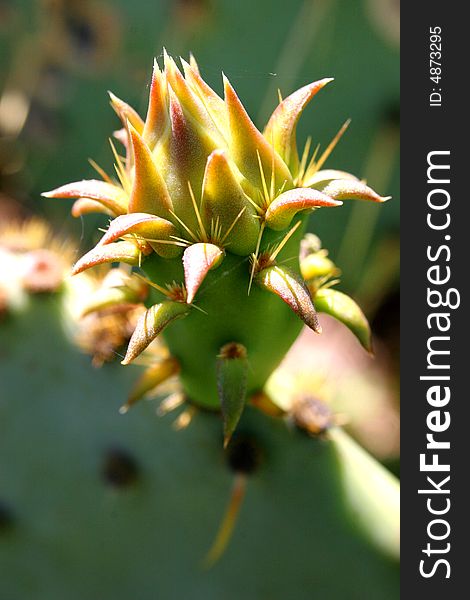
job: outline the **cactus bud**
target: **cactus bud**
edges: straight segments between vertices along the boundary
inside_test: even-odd
[[[304,323],[317,332],[321,330],[310,292],[302,278],[297,255],[309,212],[320,207],[338,207],[345,198],[369,199],[378,202],[386,200],[350,174],[332,169],[320,170],[349,123],[345,124],[318,159],[315,152],[309,160],[309,141],[299,162],[295,132],[300,115],[308,103],[331,79],[322,79],[301,88],[279,103],[262,134],[251,120],[235,90],[224,75],[224,99],[204,81],[193,57],[180,68],[165,50],[163,70],[155,61],[145,122],[128,104],[111,95],[111,102],[123,125],[117,134],[127,154],[123,160],[113,148],[118,182],[96,167],[103,179],[71,183],[44,195],[53,198],[76,198],[72,213],[77,216],[98,210],[114,217],[99,244],[76,263],[73,274],[102,263],[123,262],[142,269],[151,290],[147,300],[149,308],[138,322],[123,363],[130,363],[162,332],[173,359],[179,363],[182,392],[194,404],[222,411],[226,444],[239,419],[246,399],[261,392],[268,377],[286,353]],[[322,309],[335,313],[367,344],[364,325],[356,312],[349,313],[344,300],[339,308],[339,296],[321,288],[329,277],[337,273],[324,254],[323,265],[302,267]],[[133,298],[127,286],[114,287],[95,300],[96,305]],[[227,356],[225,351],[235,339],[243,352],[237,357]]]

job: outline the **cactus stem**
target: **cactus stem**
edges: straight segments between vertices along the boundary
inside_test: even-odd
[[[207,569],[211,568],[222,556],[232,536],[237,519],[246,491],[247,479],[246,475],[238,472],[235,476],[228,506],[214,541],[203,562],[203,567]]]

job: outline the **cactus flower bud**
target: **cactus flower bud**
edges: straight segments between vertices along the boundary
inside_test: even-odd
[[[152,289],[147,300],[149,308],[139,320],[123,363],[131,363],[161,332],[171,352],[171,361],[164,364],[178,365],[183,392],[191,403],[222,411],[226,443],[237,424],[247,398],[261,392],[268,377],[282,359],[304,323],[317,332],[321,331],[310,289],[302,279],[299,262],[299,247],[309,213],[320,208],[339,207],[343,199],[386,200],[352,175],[333,169],[320,170],[346,126],[317,160],[315,152],[309,160],[309,142],[299,161],[295,131],[300,115],[309,102],[332,79],[324,78],[305,86],[279,103],[262,134],[251,119],[227,77],[223,76],[223,99],[202,78],[194,60],[181,61],[182,71],[165,51],[163,70],[155,61],[146,116],[144,121],[131,106],[111,94],[111,103],[122,123],[115,137],[124,144],[124,159],[113,149],[118,180],[114,180],[97,167],[104,181],[95,179],[67,184],[43,195],[52,198],[77,198],[73,208],[74,217],[99,210],[113,218],[99,243],[75,264],[74,274],[102,263],[123,262],[143,270]],[[364,346],[370,347],[362,315],[335,292],[314,289],[320,309],[335,314],[355,331]],[[106,303],[134,298],[132,291],[113,288],[95,301]],[[227,347],[244,349],[237,357],[227,355]],[[164,371],[156,369],[156,382]]]

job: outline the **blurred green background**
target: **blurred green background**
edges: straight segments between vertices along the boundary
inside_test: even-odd
[[[289,2],[266,0],[161,0],[157,1],[93,0],[0,0],[0,200],[5,211],[10,198],[52,220],[61,231],[72,232],[88,246],[101,218],[91,217],[81,224],[69,216],[70,203],[40,199],[40,192],[71,180],[91,177],[94,173],[86,158],[91,157],[111,173],[112,161],[108,138],[119,123],[108,102],[106,90],[111,90],[145,115],[149,81],[153,56],[161,57],[163,45],[172,56],[194,54],[207,81],[221,93],[221,71],[225,70],[260,129],[276,105],[278,88],[284,96],[310,81],[332,75],[336,81],[316,97],[299,123],[299,141],[302,146],[308,134],[325,147],[347,117],[353,121],[326,166],[348,170],[364,178],[383,195],[393,195],[393,201],[381,207],[350,203],[338,211],[324,211],[310,223],[343,271],[343,287],[359,295],[375,309],[382,295],[395,284],[398,266],[397,236],[399,212],[398,191],[398,126],[399,112],[398,3],[394,0],[293,0]]]

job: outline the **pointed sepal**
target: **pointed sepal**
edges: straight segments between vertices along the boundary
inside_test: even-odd
[[[226,140],[229,140],[229,131],[226,107],[224,101],[202,78],[198,70],[194,68],[193,64],[189,64],[182,60],[182,63],[186,79],[191,86],[198,95],[202,101],[213,121]]]
[[[185,79],[172,58],[165,54],[165,72],[168,83],[178,98],[178,99],[187,118],[190,114],[191,119],[195,119],[206,132],[210,132],[212,137],[219,140],[219,145],[222,141],[219,137],[219,133],[207,109],[197,93],[196,93]]]
[[[135,266],[139,265],[141,257],[141,251],[137,245],[131,242],[125,241],[121,241],[112,244],[104,245],[98,245],[87,253],[76,262],[72,270],[72,274],[75,275],[87,269],[95,266],[101,264],[121,262]]]
[[[305,187],[310,187],[321,190],[330,183],[335,180],[345,180],[343,179],[358,181],[357,177],[347,172],[333,169],[322,169],[317,171],[312,175],[304,180],[302,184]]]
[[[192,304],[197,291],[209,271],[219,266],[224,256],[224,251],[214,244],[206,243],[196,243],[185,249],[183,256],[183,262],[185,278],[185,284],[187,292],[187,303]]]
[[[209,227],[218,225],[220,233],[217,237],[221,238],[231,253],[244,256],[254,252],[260,231],[260,225],[256,210],[245,194],[239,183],[224,151],[216,150],[208,157],[204,178],[201,212]]]
[[[321,333],[321,328],[311,296],[309,291],[302,279],[293,271],[287,267],[275,265],[264,268],[258,272],[255,278],[255,282],[262,288],[275,294],[287,304],[304,322],[307,326],[317,333]]]
[[[138,212],[120,216],[111,221],[108,229],[99,242],[100,245],[106,245],[111,243],[126,235],[136,235],[145,239],[160,256],[167,258],[172,258],[181,254],[181,248],[174,243],[173,236],[178,235],[178,231],[173,224],[165,219],[145,213]]]
[[[342,202],[331,198],[327,195],[319,191],[308,188],[296,188],[280,194],[270,205],[267,210],[265,216],[265,220],[268,227],[277,231],[283,230],[287,228],[296,214],[302,210],[319,208],[320,207],[331,207],[340,206]]]
[[[234,342],[230,342],[222,347],[218,356],[216,369],[217,373],[217,386],[219,398],[221,405],[224,428],[224,446],[226,448],[239,421],[246,403],[246,399],[248,372],[248,361],[246,348],[242,345]]]
[[[40,194],[47,198],[87,198],[95,201],[101,204],[114,215],[119,215],[127,212],[128,200],[127,194],[121,187],[104,181],[96,180],[84,180],[64,185],[51,191]]]
[[[177,96],[169,85],[171,134],[167,140],[155,149],[155,159],[161,168],[164,177],[174,206],[174,211],[191,231],[198,231],[198,223],[191,200],[191,189],[199,203],[202,184],[207,157],[217,147],[217,143],[211,136],[198,122],[185,112]]]
[[[168,218],[173,207],[165,182],[157,169],[150,150],[138,132],[131,125],[129,128],[131,137],[134,155],[135,169],[132,189],[129,201],[129,213],[144,212]]]
[[[185,317],[190,312],[190,307],[185,303],[166,300],[149,308],[139,319],[133,334],[129,342],[127,352],[122,364],[126,365],[130,363],[142,353],[148,346],[170,323],[179,318]]]
[[[166,80],[160,70],[156,60],[154,60],[153,73],[150,88],[149,102],[142,138],[152,151],[155,146],[164,135],[169,132],[170,124],[168,112],[168,102],[167,85]]]
[[[120,412],[122,414],[126,413],[132,406],[150,392],[165,382],[171,377],[178,373],[180,367],[178,361],[172,357],[168,357],[146,369],[136,382],[131,391],[125,404],[121,407]]]
[[[72,217],[78,218],[88,214],[93,214],[97,213],[102,214],[106,214],[112,217],[116,216],[114,212],[113,212],[107,208],[101,203],[95,200],[88,198],[78,198],[74,203],[71,210]]]
[[[190,53],[189,58],[189,64],[194,71],[198,74],[200,74],[200,70],[196,59],[192,53]]]
[[[273,146],[288,166],[292,174],[296,176],[298,171],[299,163],[296,141],[296,127],[301,114],[314,95],[319,91],[327,84],[332,81],[332,78],[324,78],[324,79],[314,82],[301,88],[283,100],[275,110],[269,120],[264,132],[264,136]]]
[[[144,123],[142,119],[135,110],[128,104],[120,99],[115,95],[111,92],[108,92],[110,97],[112,107],[120,118],[125,127],[128,121],[141,135],[144,128]]]
[[[328,314],[341,322],[350,329],[367,352],[372,353],[371,334],[370,327],[366,317],[360,308],[352,298],[341,292],[330,288],[324,288],[317,291],[314,298],[316,308],[318,312],[322,312]]]
[[[276,193],[284,187],[288,188],[292,187],[292,178],[288,168],[269,142],[256,127],[251,120],[228,79],[224,77],[225,101],[227,109],[230,132],[230,146],[231,154],[238,168],[245,177],[259,189],[263,189],[263,173],[265,182],[269,188],[272,174],[274,175],[274,189]]]
[[[364,200],[380,203],[384,202],[390,199],[392,197],[383,197],[378,194],[371,188],[361,181],[352,179],[341,179],[332,181],[322,188],[322,193],[336,200],[345,200],[349,199]]]

